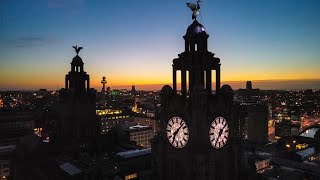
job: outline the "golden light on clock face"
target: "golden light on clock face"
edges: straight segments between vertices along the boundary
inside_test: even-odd
[[[168,140],[175,148],[184,148],[187,143],[189,139],[189,131],[187,125],[183,119],[179,117],[173,117],[167,122],[166,132]]]
[[[209,132],[209,138],[212,146],[217,149],[224,147],[227,142],[229,134],[229,129],[228,124],[225,118],[221,117],[216,117],[211,124]]]

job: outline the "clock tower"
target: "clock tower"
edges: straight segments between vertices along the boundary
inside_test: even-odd
[[[240,144],[237,135],[238,120],[236,121],[233,102],[233,89],[228,85],[224,85],[220,88],[220,59],[214,56],[216,55],[208,51],[208,36],[204,27],[195,19],[191,25],[187,28],[187,32],[184,36],[185,46],[184,52],[178,55],[178,58],[173,60],[173,88],[167,85],[162,88],[161,93],[161,115],[160,122],[161,131],[153,138],[152,147],[154,173],[154,177],[161,179],[174,179],[178,180],[182,179],[199,180],[211,179],[218,180],[228,180],[239,179],[240,153]],[[177,71],[181,71],[181,91],[177,91]],[[215,80],[211,77],[215,74]]]
[[[82,47],[74,46],[77,54],[72,60],[71,65],[71,69],[65,77],[65,88],[62,88],[59,92],[59,98],[60,102],[57,106],[58,115],[57,128],[57,141],[69,145],[75,142],[79,142],[83,144],[91,141],[96,138],[99,133],[99,123],[96,118],[96,92],[94,88],[90,88],[90,79],[88,74],[84,70],[84,64],[81,57],[78,54]]]

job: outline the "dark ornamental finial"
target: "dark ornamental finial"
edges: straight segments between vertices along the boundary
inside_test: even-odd
[[[199,15],[200,11],[200,7],[199,2],[201,2],[201,0],[197,0],[197,4],[191,3],[186,3],[189,8],[190,8],[193,13],[192,14],[192,19],[196,20],[196,17]]]
[[[75,50],[78,56],[78,52],[79,53],[82,48],[83,50],[83,47],[73,46],[73,47]]]

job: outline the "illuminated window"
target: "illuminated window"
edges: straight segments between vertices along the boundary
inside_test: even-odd
[[[125,180],[129,180],[132,179],[137,178],[137,173],[133,173],[135,174],[132,174],[125,176]]]

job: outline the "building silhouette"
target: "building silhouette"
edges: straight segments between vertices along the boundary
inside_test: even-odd
[[[138,92],[137,93],[135,85],[132,85],[132,87],[131,91],[132,95],[136,95]]]
[[[240,116],[243,123],[240,128],[242,137],[248,141],[249,143],[260,144],[264,144],[268,143],[268,108],[267,106],[263,104],[253,103],[242,103],[240,107],[240,111],[242,115]]]
[[[239,89],[237,93],[239,93],[237,94],[243,98],[242,101],[248,103],[246,102],[255,103],[259,103],[261,99],[261,90],[257,88],[253,88],[253,84],[252,81],[247,81],[246,84],[246,89]]]
[[[240,168],[241,157],[237,126],[237,122],[234,117],[233,98],[233,90],[229,85],[225,85],[220,88],[220,59],[215,57],[214,54],[208,51],[207,40],[209,36],[202,25],[196,19],[188,28],[184,37],[185,43],[185,51],[178,55],[178,58],[173,60],[173,88],[167,85],[162,88],[161,93],[161,104],[160,131],[153,140],[152,145],[152,150],[154,170],[154,177],[161,179],[195,179],[199,180],[204,179],[240,179],[243,173]],[[181,70],[181,94],[177,94],[177,87],[176,72]],[[216,74],[215,94],[212,93],[212,73]],[[245,165],[241,164],[242,168],[246,169]]]
[[[81,58],[77,55],[73,59],[71,63],[71,69],[65,78],[65,88],[62,88],[59,92],[60,103],[57,108],[59,122],[57,124],[57,137],[58,141],[68,142],[81,141],[85,141],[94,137],[99,133],[98,128],[98,122],[96,119],[96,91],[92,88],[90,88],[90,79],[88,74],[84,70],[84,64]]]
[[[102,90],[101,91],[102,93],[106,93],[106,86],[105,86],[107,83],[106,77],[102,77],[101,83],[102,85]]]
[[[251,81],[247,81],[246,84],[246,89],[248,90],[252,90],[252,82]]]

